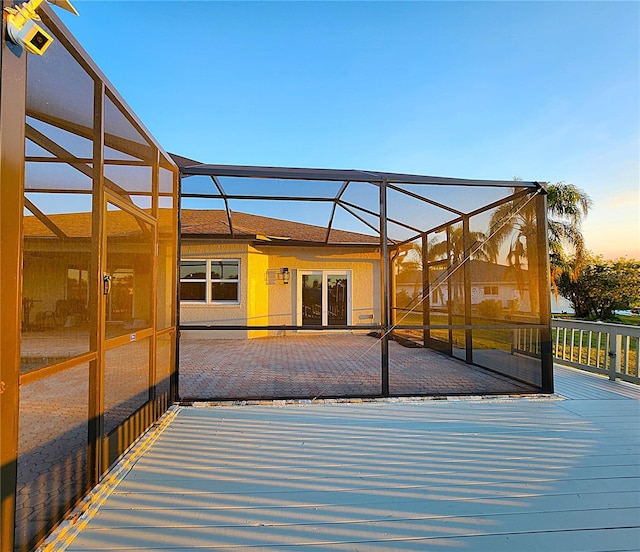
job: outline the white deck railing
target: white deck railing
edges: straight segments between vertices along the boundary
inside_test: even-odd
[[[640,327],[626,325],[596,322],[590,322],[553,318],[552,323],[553,355],[557,362],[573,367],[599,374],[606,375],[612,380],[618,379],[633,383],[640,384],[640,354]],[[518,329],[513,334],[512,353],[540,357],[540,344],[539,329]]]
[[[640,384],[639,370],[640,354],[640,327],[626,325],[596,322],[589,322],[552,318],[554,357],[561,363],[577,368],[604,375],[608,375],[611,380],[619,379],[633,383]]]

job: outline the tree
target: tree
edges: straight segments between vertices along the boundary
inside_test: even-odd
[[[538,312],[538,277],[535,271],[538,257],[537,230],[538,226],[535,203],[530,196],[524,199],[513,200],[499,206],[492,214],[490,220],[490,234],[494,242],[494,246],[497,250],[503,243],[508,243],[509,247],[506,257],[508,271],[514,275],[521,299],[525,292],[525,275],[528,276],[531,311]],[[514,193],[518,190],[514,189]]]
[[[556,281],[563,274],[572,279],[576,279],[585,263],[587,256],[584,240],[581,230],[582,221],[587,215],[592,205],[592,201],[588,194],[574,185],[561,181],[547,186],[547,211],[550,266],[552,286],[557,300],[558,292]]]
[[[459,311],[462,309],[464,293],[463,287],[463,274],[459,267],[465,262],[472,259],[495,263],[498,252],[493,242],[487,240],[484,232],[472,231],[468,232],[468,248],[465,248],[464,234],[462,224],[449,227],[448,236],[438,242],[437,238],[429,243],[427,254],[429,262],[438,259],[448,259],[449,266],[452,270],[446,272],[448,298],[453,304],[455,309]],[[438,284],[436,292],[442,293],[442,286]]]
[[[571,272],[574,268],[575,260],[569,263],[571,270],[565,271],[558,277],[557,282],[559,293],[571,302],[577,318],[594,318],[602,320],[611,319],[615,310],[626,310],[640,303],[640,261],[623,259],[612,261],[605,261],[600,257],[583,260],[584,266],[577,277],[571,278]]]
[[[465,250],[463,230],[461,225],[450,226],[449,239],[445,238],[440,240],[434,239],[428,244],[428,258],[430,262],[440,258],[448,257],[452,265],[456,265],[467,260],[467,258],[484,260],[488,262],[496,262],[498,252],[493,243],[487,240],[485,233],[478,231],[470,231],[468,237],[470,246]]]
[[[557,297],[558,293],[556,281],[563,273],[570,279],[576,279],[583,265],[586,254],[581,227],[582,219],[586,217],[592,204],[591,197],[577,186],[562,181],[547,185],[547,231],[549,243],[549,259],[552,287]],[[524,282],[522,267],[523,259],[527,259],[529,267],[536,265],[536,247],[528,247],[536,241],[537,222],[533,203],[527,203],[520,207],[515,201],[506,203],[497,208],[492,215],[490,222],[495,241],[499,245],[510,239],[507,261],[510,268],[514,273],[522,295]],[[536,304],[534,294],[531,293],[532,304]]]
[[[427,262],[446,259],[449,263],[442,270],[441,278],[446,278],[447,286],[442,285],[444,281],[436,282],[431,292],[437,295],[442,302],[444,298],[443,288],[451,295],[450,299],[454,304],[458,304],[463,296],[463,286],[462,273],[459,269],[461,264],[470,259],[477,259],[495,263],[497,258],[498,251],[493,242],[487,240],[484,232],[470,231],[468,235],[469,246],[466,250],[462,225],[450,226],[449,232],[444,237],[440,236],[433,237],[427,246]],[[422,246],[416,242],[406,246],[398,258],[398,274],[411,272],[416,274],[413,293],[413,301],[421,300],[423,291],[422,286],[423,255]],[[453,269],[454,278],[449,269]]]
[[[528,276],[532,312],[538,311],[538,275],[534,272],[537,265],[537,241],[538,221],[536,215],[535,203],[528,198],[518,198],[501,205],[492,212],[488,233],[474,231],[469,234],[470,248],[464,249],[462,226],[452,226],[448,239],[430,241],[428,248],[428,259],[448,258],[454,267],[470,258],[480,259],[496,264],[500,246],[508,244],[506,259],[508,270],[515,278],[520,295],[524,296]],[[564,274],[570,279],[575,280],[585,262],[586,252],[581,227],[582,220],[586,217],[592,204],[591,197],[577,186],[560,181],[546,186],[547,194],[547,232],[549,243],[549,258],[552,286],[557,298],[558,292],[556,281]],[[420,270],[422,257],[420,246],[412,244],[405,253],[405,269]],[[461,291],[459,284],[452,286],[454,302]],[[515,183],[513,193],[519,191]]]

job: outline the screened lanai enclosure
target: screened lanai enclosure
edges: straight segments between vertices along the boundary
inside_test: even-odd
[[[546,240],[545,189],[535,182],[479,181],[350,170],[302,169],[208,165],[166,153],[50,8],[41,3],[39,24],[53,40],[43,56],[30,55],[7,39],[4,17],[0,57],[0,297],[1,301],[0,408],[0,551],[32,550],[101,482],[134,442],[176,401],[258,399],[539,393],[553,391]]]
[[[552,391],[545,190],[536,182],[467,180],[369,171],[207,165],[174,155],[181,174],[179,396],[182,400],[261,399],[534,393]]]

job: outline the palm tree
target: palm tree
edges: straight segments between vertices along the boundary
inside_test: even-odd
[[[549,251],[551,274],[551,281],[555,296],[558,297],[557,279],[565,272],[573,281],[578,277],[581,270],[585,265],[587,256],[581,226],[583,218],[587,216],[592,205],[592,201],[588,194],[573,184],[567,184],[563,181],[548,185],[547,190],[548,195],[547,199]]]
[[[520,297],[524,297],[525,287],[525,269],[530,276],[534,276],[527,268],[537,266],[537,249],[536,245],[537,227],[535,203],[529,201],[529,198],[510,201],[501,205],[491,214],[489,236],[498,250],[502,244],[510,240],[506,259],[508,267],[508,271],[514,275]],[[537,280],[530,277],[530,299],[532,303],[532,310],[536,310],[536,297],[535,288]],[[525,262],[528,267],[524,268]]]
[[[486,236],[483,232],[477,231],[470,231],[468,237],[470,244],[469,248],[465,249],[463,229],[461,225],[456,225],[451,227],[449,235],[449,242],[446,238],[439,241],[435,238],[429,243],[428,250],[428,260],[433,261],[439,258],[448,257],[451,265],[456,265],[467,260],[467,258],[483,260],[489,262],[496,262],[498,251],[492,242],[486,240]]]
[[[457,305],[463,295],[463,287],[462,272],[458,272],[462,264],[470,259],[475,259],[493,263],[497,262],[498,249],[494,246],[494,242],[488,240],[483,232],[477,231],[470,231],[468,235],[469,247],[465,249],[465,243],[462,225],[455,225],[450,228],[448,237],[434,236],[427,245],[427,262],[433,262],[439,260],[447,260],[447,266],[440,276],[443,281],[432,282],[433,287],[432,292],[439,298],[439,302],[444,301],[444,289],[450,289],[451,299]],[[421,244],[413,243],[407,246],[397,259],[399,272],[413,272],[416,276],[412,298],[408,306],[422,299],[425,290],[422,289],[423,254]],[[441,285],[447,282],[446,288]]]
[[[428,246],[428,261],[448,258],[451,266],[456,266],[470,258],[496,263],[500,246],[510,240],[506,259],[509,271],[513,273],[521,297],[525,290],[525,274],[529,274],[531,308],[535,313],[538,305],[537,297],[538,281],[533,272],[526,270],[537,266],[537,246],[529,247],[537,240],[537,221],[535,204],[528,197],[503,203],[492,214],[490,221],[490,230],[486,233],[474,231],[469,233],[470,248],[465,251],[462,227],[458,225],[451,227],[448,240],[433,239]],[[574,185],[561,182],[547,185],[547,217],[551,281],[556,298],[558,294],[556,281],[564,272],[572,279],[576,279],[587,257],[581,230],[582,221],[589,211],[592,202],[587,193]],[[408,247],[405,269],[416,271],[422,270],[422,251],[419,245],[413,244]],[[461,293],[458,285],[451,286],[454,302]],[[414,298],[419,296],[414,289]]]
[[[557,297],[556,279],[563,273],[568,273],[572,278],[576,278],[584,262],[586,254],[581,228],[581,222],[588,213],[592,202],[587,193],[572,184],[567,184],[563,181],[547,185],[547,225],[552,286]],[[527,247],[535,243],[537,228],[534,203],[525,202],[520,207],[514,202],[508,202],[497,208],[491,216],[490,227],[494,229],[491,233],[498,247],[508,239],[512,239],[507,256],[508,265],[515,273],[521,295],[524,287],[523,271],[521,267],[523,258],[527,258],[529,267],[536,266],[536,247]],[[574,264],[568,263],[571,257],[580,260]],[[535,298],[532,288],[530,295],[534,306]]]

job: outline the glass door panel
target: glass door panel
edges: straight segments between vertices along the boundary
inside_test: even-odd
[[[347,325],[347,274],[332,274],[327,276],[327,297],[328,301],[327,312],[327,321],[328,325]]]
[[[299,308],[298,313],[303,326],[342,326],[350,324],[350,275],[347,271],[343,272],[337,271],[316,271],[301,273],[299,296],[298,294]]]
[[[322,310],[323,298],[322,273],[315,273],[311,274],[302,274],[302,326],[322,325]]]

